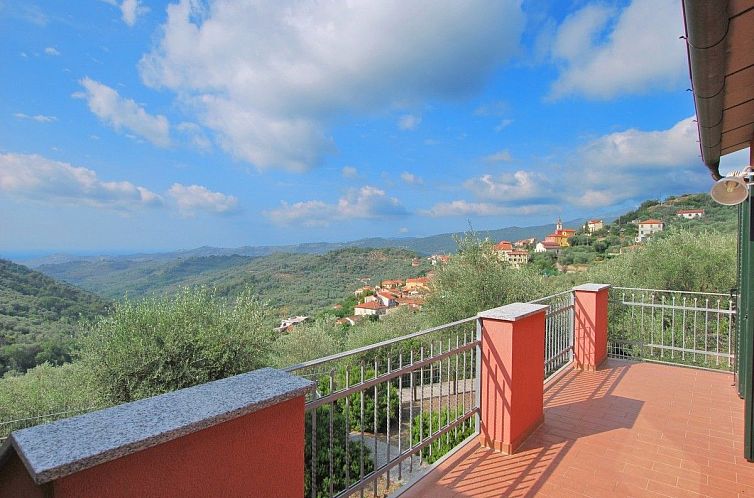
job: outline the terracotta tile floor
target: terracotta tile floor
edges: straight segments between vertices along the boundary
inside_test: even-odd
[[[402,497],[592,496],[718,496],[723,497],[754,496],[754,464],[742,458],[743,426],[743,403],[732,388],[733,375],[663,365],[610,360],[599,372],[569,372],[545,390],[545,422],[525,443],[515,455],[507,456],[480,447],[475,443],[467,445],[405,493]]]

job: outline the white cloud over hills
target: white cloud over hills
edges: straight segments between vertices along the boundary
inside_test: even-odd
[[[387,0],[373,3],[332,0],[315,4],[290,2],[218,0],[209,5],[196,1],[184,0],[167,8],[167,18],[155,47],[139,62],[143,81],[152,87],[170,89],[195,112],[198,121],[218,133],[220,145],[229,153],[262,169],[275,167],[300,172],[316,166],[336,147],[328,132],[328,120],[342,113],[375,112],[431,98],[458,98],[479,89],[493,68],[516,52],[525,21],[518,1],[478,0],[472,2]],[[404,123],[407,130],[419,123]]]
[[[354,219],[380,219],[405,216],[409,213],[397,198],[389,196],[385,191],[375,187],[367,185],[357,189],[351,189],[335,203],[329,203],[319,200],[311,200],[293,203],[282,202],[279,208],[269,210],[262,213],[272,222],[279,225],[298,225],[308,227],[326,227],[336,221]]]
[[[608,99],[627,94],[643,94],[655,89],[668,89],[683,83],[688,75],[685,41],[679,38],[684,32],[680,3],[674,0],[634,0],[621,11],[602,3],[590,3],[568,16],[560,25],[552,41],[551,57],[561,68],[559,76],[550,89],[550,97],[555,99],[570,95],[579,95],[595,99]]]

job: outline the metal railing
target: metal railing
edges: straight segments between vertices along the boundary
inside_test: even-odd
[[[310,497],[363,495],[370,488],[374,496],[388,493],[477,431],[480,332],[475,316],[390,340],[297,365],[286,370],[316,381],[319,388],[306,402],[305,492]]]
[[[686,292],[665,290],[615,287],[610,290],[609,301],[608,352],[609,357],[669,363],[720,370],[733,370],[735,359],[735,322],[736,316],[735,299],[732,295],[719,293]]]
[[[40,414],[32,416],[7,420],[0,421],[0,443],[4,442],[12,432],[37,425],[53,422],[62,419],[67,418],[97,410],[102,408],[102,406],[94,406],[86,408],[74,409]]]
[[[545,336],[545,356],[544,360],[545,380],[551,377],[572,361],[573,357],[574,331],[574,301],[573,292],[569,290],[531,301],[532,304],[542,304],[549,305],[546,315]]]

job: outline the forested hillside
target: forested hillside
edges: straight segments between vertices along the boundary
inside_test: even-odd
[[[234,296],[247,286],[252,288],[257,295],[275,308],[282,308],[281,313],[309,313],[340,300],[347,294],[367,282],[373,285],[383,279],[415,277],[430,269],[428,263],[423,257],[419,266],[412,266],[412,260],[418,256],[410,251],[399,249],[368,249],[346,248],[322,255],[281,253],[257,258],[242,256],[213,256],[181,259],[173,261],[134,261],[114,260],[80,261],[54,265],[45,265],[39,268],[44,273],[109,298],[115,299],[172,293],[184,286],[205,285],[216,289],[218,296]]]
[[[55,280],[38,272],[6,260],[0,260],[0,374],[10,370],[23,371],[37,364],[47,361],[56,364],[69,360],[70,342],[79,318],[91,319],[105,312],[109,303],[93,294]]]

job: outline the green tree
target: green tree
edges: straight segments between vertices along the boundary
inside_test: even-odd
[[[93,374],[97,385],[109,402],[117,404],[155,395],[223,378],[258,368],[270,364],[273,333],[270,310],[247,289],[231,302],[218,298],[208,288],[185,288],[173,297],[154,297],[135,302],[127,301],[116,306],[111,314],[93,323],[81,340],[81,361]]]

